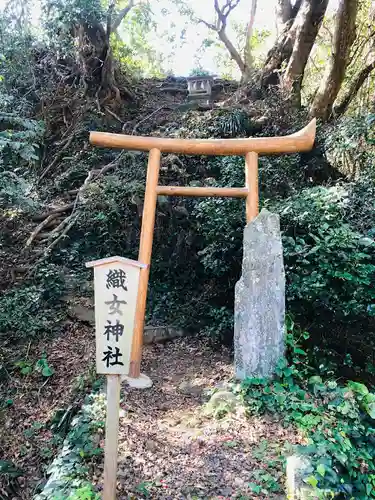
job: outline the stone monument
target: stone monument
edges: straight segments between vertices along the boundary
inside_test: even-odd
[[[235,374],[238,379],[242,380],[247,377],[269,377],[273,375],[278,361],[284,354],[285,280],[282,245],[280,231],[279,216],[263,209],[257,217],[246,225],[244,232],[242,275],[235,288],[234,340],[235,356]]]

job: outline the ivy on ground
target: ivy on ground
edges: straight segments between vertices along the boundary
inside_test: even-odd
[[[309,337],[307,333],[300,330],[289,320],[287,338],[289,362],[283,359],[279,362],[276,377],[271,381],[260,378],[248,378],[235,390],[242,394],[248,414],[275,413],[281,414],[286,425],[293,424],[303,431],[308,441],[307,445],[298,447],[298,453],[308,455],[312,465],[311,471],[305,479],[306,483],[320,491],[322,497],[331,498],[336,495],[340,498],[362,500],[375,498],[375,395],[362,383],[350,381],[341,387],[334,379],[323,380],[321,376],[313,372],[308,362],[308,354],[299,346],[300,339]]]
[[[89,395],[86,401],[77,417],[73,420],[71,429],[66,438],[61,452],[48,469],[49,479],[41,493],[35,497],[35,500],[99,500],[100,496],[96,493],[92,484],[88,481],[90,466],[97,457],[102,455],[103,449],[99,446],[100,436],[104,436],[106,401],[104,393]]]

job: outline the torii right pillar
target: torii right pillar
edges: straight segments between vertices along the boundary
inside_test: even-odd
[[[242,275],[235,288],[234,342],[235,356],[235,377],[242,380],[248,377],[271,377],[275,372],[277,363],[285,354],[284,328],[285,318],[285,278],[279,216],[266,210],[262,210],[260,214],[248,222],[244,230]]]

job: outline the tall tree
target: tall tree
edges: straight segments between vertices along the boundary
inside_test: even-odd
[[[46,12],[46,26],[55,31],[57,26],[61,26],[59,33],[60,40],[64,40],[69,34],[75,41],[74,46],[76,51],[79,70],[86,86],[93,85],[97,90],[97,94],[102,96],[103,101],[115,96],[119,101],[120,93],[116,83],[114,62],[111,47],[111,35],[115,33],[123,21],[136,4],[136,0],[128,0],[124,6],[120,8],[117,0],[110,0],[107,5],[103,4],[98,0],[46,0],[45,6]]]
[[[249,22],[248,23],[246,33],[244,54],[245,72],[245,78],[249,78],[252,68],[253,68],[252,47],[251,45],[254,27],[255,17],[257,9],[257,0],[252,0],[251,5]]]
[[[277,25],[280,32],[275,43],[268,53],[265,62],[262,74],[261,82],[263,87],[271,85],[276,85],[280,83],[280,74],[282,66],[291,56],[296,35],[297,30],[297,26],[295,22],[296,18],[301,6],[302,0],[297,0],[293,6],[290,0],[278,0],[277,14]]]
[[[325,14],[328,4],[328,0],[304,0],[295,20],[295,38],[292,52],[287,67],[283,76],[283,87],[292,93],[296,102],[300,105],[301,95],[301,89],[304,72],[307,63]]]
[[[332,53],[329,61],[327,65],[323,79],[319,87],[311,107],[310,114],[315,117],[319,117],[325,120],[329,119],[332,114],[333,105],[343,82],[349,61],[350,51],[356,35],[356,18],[359,4],[359,0],[340,0],[337,16],[333,39]]]
[[[361,70],[351,82],[347,91],[344,96],[339,103],[335,104],[333,108],[333,113],[335,117],[340,116],[346,112],[349,106],[369,76],[371,72],[375,69],[375,57]]]

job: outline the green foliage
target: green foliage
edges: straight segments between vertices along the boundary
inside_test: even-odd
[[[137,214],[137,206],[134,198],[141,194],[144,187],[138,181],[129,182],[119,188],[120,179],[115,176],[108,176],[105,180],[91,184],[85,193],[85,202],[78,223],[78,230],[82,236],[78,239],[81,243],[79,252],[85,255],[105,256],[110,253],[114,254],[123,253],[135,258],[136,252],[132,243],[135,237]],[[98,241],[101,241],[100,254],[98,252]]]
[[[5,166],[10,165],[17,160],[23,160],[28,164],[40,158],[37,153],[39,147],[37,143],[42,140],[44,132],[44,128],[42,124],[34,120],[23,118],[11,113],[0,112],[0,166]]]
[[[375,425],[375,395],[363,384],[351,381],[341,387],[334,379],[323,380],[320,375],[314,373],[308,362],[308,355],[301,347],[298,340],[308,335],[289,321],[287,336],[289,362],[284,359],[280,360],[275,378],[269,381],[262,379],[246,379],[239,389],[250,414],[267,412],[281,414],[286,424],[293,424],[303,431],[308,441],[307,445],[298,447],[298,452],[308,454],[314,468],[313,474],[307,477],[306,482],[314,487],[340,495],[344,498],[366,499],[375,497],[375,443],[373,437]]]
[[[21,375],[30,375],[33,371],[37,373],[41,373],[43,377],[50,377],[54,372],[53,368],[49,364],[45,354],[39,359],[38,359],[34,366],[31,361],[25,360],[21,360],[17,361],[14,365],[15,367],[19,368]]]
[[[48,470],[48,475],[52,478],[47,483],[42,493],[36,496],[36,500],[63,500],[68,499],[73,500],[99,500],[99,496],[88,481],[89,465],[94,463],[96,458],[103,454],[103,450],[98,445],[98,437],[104,433],[105,409],[105,398],[103,394],[92,394],[87,399],[81,410],[72,423],[71,428],[64,442],[63,452],[55,459]]]
[[[45,0],[43,3],[43,13],[44,27],[49,38],[57,47],[61,49],[67,54],[72,54],[74,47],[74,27],[80,25],[86,25],[90,26],[94,29],[103,22],[105,21],[105,5],[99,0],[70,0],[66,1],[58,0]]]
[[[100,500],[100,495],[94,491],[93,486],[90,484],[86,484],[78,489],[74,492],[69,495],[68,499],[71,500]]]
[[[345,208],[345,216],[348,221],[355,229],[372,238],[374,237],[375,233],[375,172],[372,166],[370,166],[361,172],[357,179],[349,185],[348,198]]]
[[[19,208],[25,211],[29,211],[36,206],[36,202],[30,197],[31,185],[25,180],[30,174],[30,167],[34,166],[39,159],[40,144],[43,140],[44,130],[43,124],[37,121],[25,118],[13,113],[5,113],[0,110],[0,203],[3,208]]]
[[[218,122],[219,128],[219,132],[222,137],[227,138],[240,137],[245,134],[250,134],[252,127],[251,121],[248,115],[245,111],[239,109],[235,109],[220,116]]]
[[[35,437],[43,428],[44,427],[43,424],[37,421],[36,421],[32,423],[32,424],[29,428],[25,429],[23,433],[26,438],[31,440],[35,438]]]
[[[298,195],[281,202],[275,207],[280,213],[284,234],[283,239],[285,262],[287,274],[287,297],[292,306],[298,302],[307,310],[310,308],[327,310],[340,317],[346,317],[371,314],[375,297],[371,283],[375,274],[375,247],[372,239],[363,237],[360,233],[352,230],[343,220],[343,206],[348,198],[344,188],[339,186],[331,188],[315,188],[304,190]]]
[[[35,366],[35,370],[40,373],[41,373],[43,377],[49,377],[53,375],[54,371],[54,370],[48,363],[46,355],[45,354],[36,362]]]
[[[122,37],[113,37],[112,44],[114,54],[126,73],[138,78],[148,76],[159,78],[164,76],[163,65],[163,54],[158,50],[158,46],[151,42],[149,35],[152,32],[158,32],[158,26],[155,20],[155,16],[150,2],[145,2],[137,3],[122,22],[120,29]]]
[[[16,496],[19,490],[18,478],[23,476],[24,472],[12,462],[7,460],[0,459],[0,480],[2,485],[1,492],[4,499],[12,498]]]
[[[0,338],[9,339],[33,338],[38,336],[51,334],[58,326],[59,320],[63,319],[64,315],[63,309],[59,310],[59,299],[63,293],[64,289],[64,284],[61,272],[54,264],[48,264],[39,268],[32,282],[23,284],[6,291],[0,298]]]
[[[24,179],[16,175],[15,173],[9,171],[7,172],[0,172],[0,205],[4,208],[8,208],[12,210],[18,209],[27,212],[33,210],[37,204],[27,195],[30,190],[30,185],[26,183]]]
[[[355,178],[361,171],[372,165],[375,158],[375,136],[374,134],[375,114],[362,114],[354,117],[344,117],[332,127],[325,141],[328,157],[343,173],[349,177]]]

